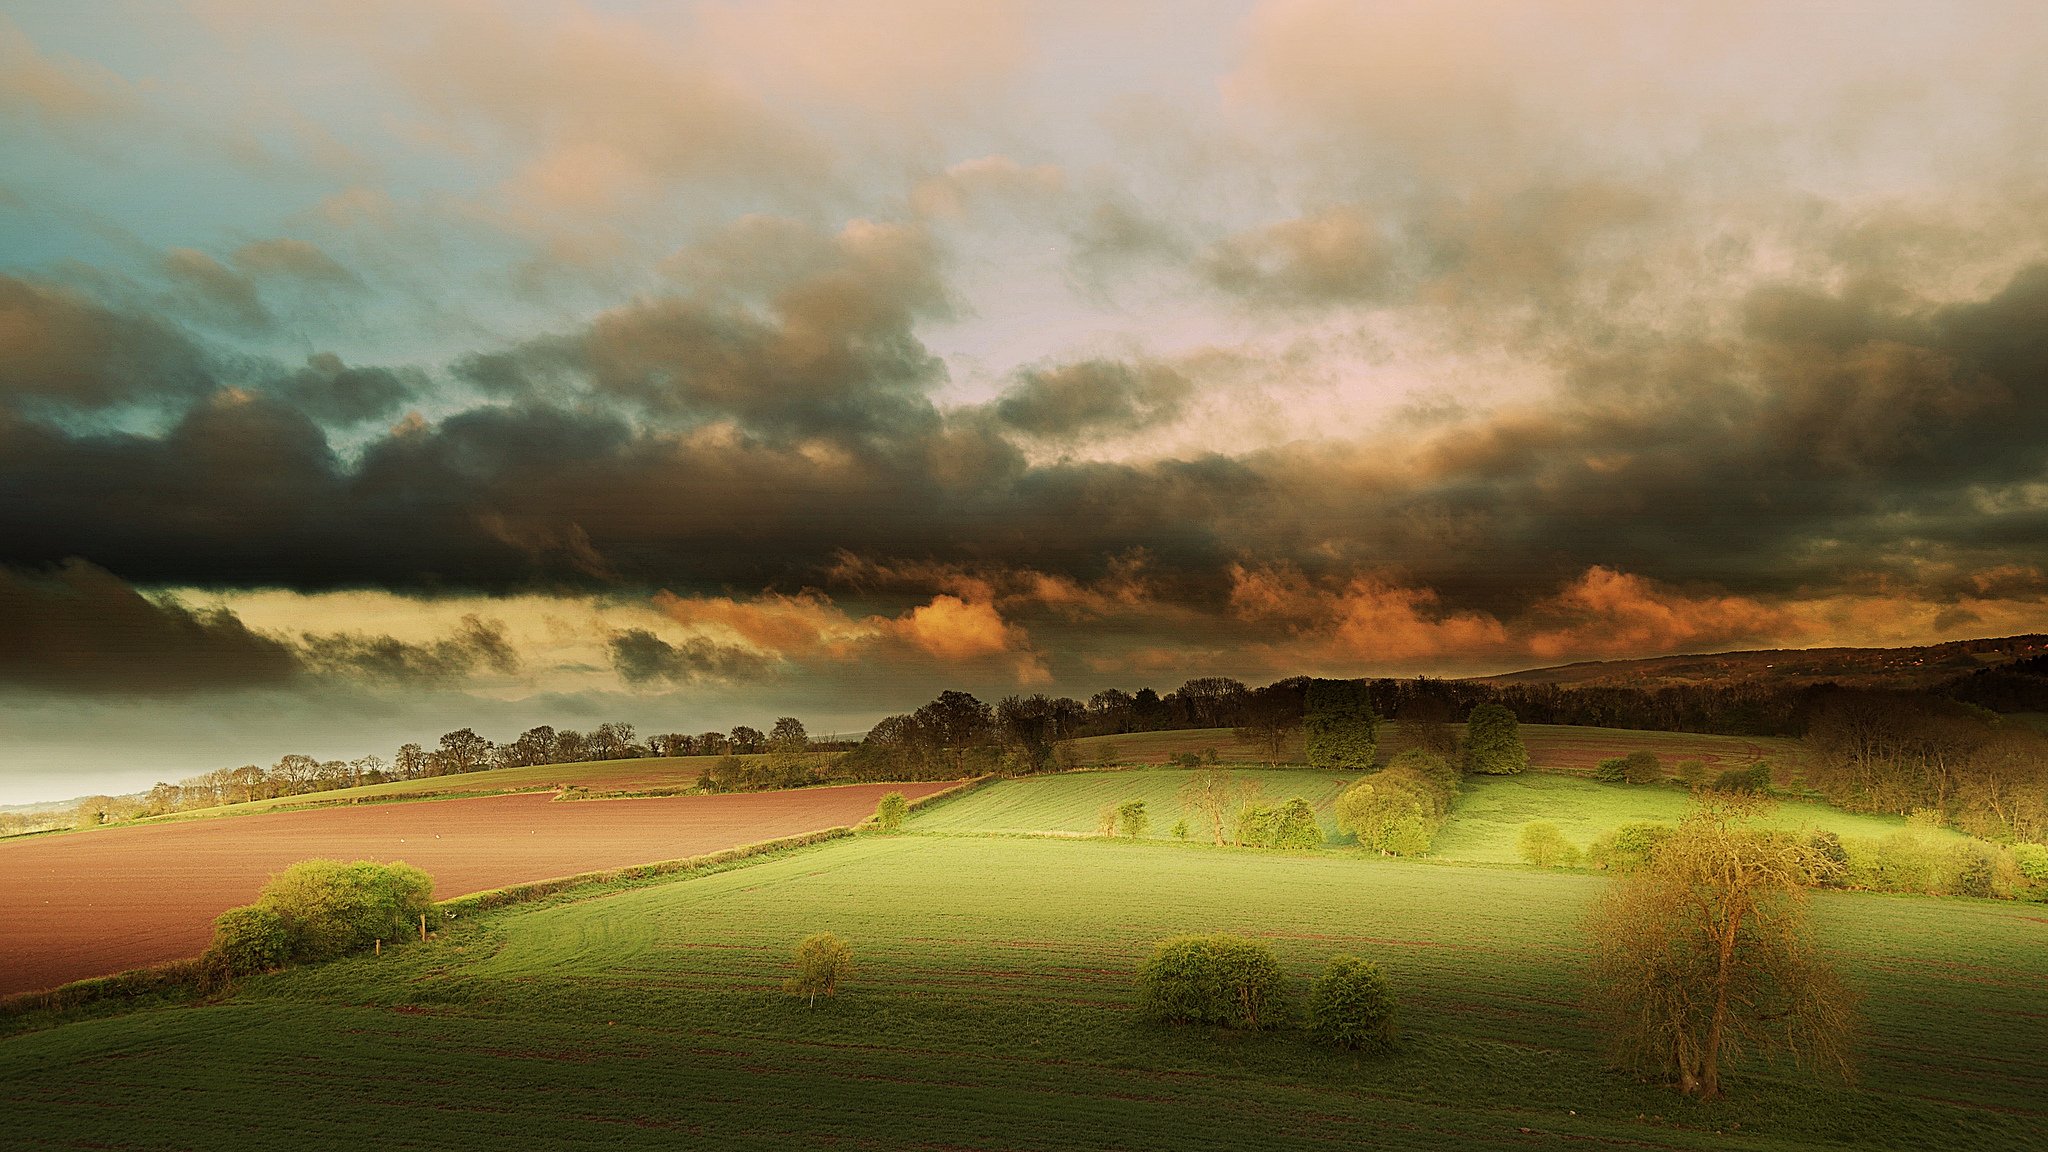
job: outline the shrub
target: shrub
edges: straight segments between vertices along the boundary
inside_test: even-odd
[[[1364,770],[1371,766],[1376,756],[1378,719],[1372,707],[1366,681],[1313,679],[1308,683],[1305,696],[1304,730],[1307,759],[1311,768],[1339,770]]]
[[[1468,719],[1464,752],[1465,770],[1472,773],[1499,775],[1520,773],[1529,766],[1528,754],[1519,737],[1517,720],[1513,712],[1498,704],[1488,703],[1474,708]]]
[[[1313,808],[1306,799],[1296,796],[1280,807],[1272,827],[1270,847],[1286,849],[1318,849],[1324,843],[1324,834],[1315,816]]]
[[[1232,936],[1181,936],[1161,942],[1139,973],[1140,1008],[1147,1015],[1168,1023],[1197,1023],[1251,1029],[1276,1026],[1284,1012],[1283,980],[1276,958],[1265,944]]]
[[[1676,766],[1677,775],[1680,781],[1689,787],[1696,788],[1704,784],[1706,777],[1706,766],[1704,762],[1697,759],[1680,760]]]
[[[1844,841],[1850,861],[1847,876],[1850,886],[1882,892],[1939,894],[1944,886],[1944,854],[1915,830],[1909,829],[1878,839],[1853,839]]]
[[[294,950],[291,930],[276,910],[262,903],[228,909],[216,919],[213,940],[207,951],[207,956],[220,962],[233,974],[260,972],[280,967],[291,959]]]
[[[851,977],[853,954],[851,946],[833,933],[823,932],[811,935],[799,943],[794,955],[795,973],[784,982],[784,989],[789,995],[804,997],[812,1007],[819,996],[834,997],[840,983]]]
[[[1195,752],[1175,753],[1169,761],[1175,766],[1187,770],[1197,770],[1203,766],[1200,754]]]
[[[1177,820],[1170,830],[1170,834],[1176,839],[1185,840],[1189,837],[1190,830],[1186,820],[1182,818]]]
[[[733,792],[746,790],[751,784],[750,776],[746,762],[736,755],[727,755],[721,757],[700,775],[698,785],[702,790],[715,793]]]
[[[369,861],[343,862],[327,858],[298,862],[271,879],[264,889],[258,906],[269,908],[281,921],[290,937],[292,958],[304,961],[322,960],[369,948],[375,940],[400,941],[415,931],[420,916],[432,910],[432,880],[424,870],[402,863],[382,864]]]
[[[1248,803],[1240,809],[1236,819],[1236,842],[1239,846],[1266,847],[1271,845],[1278,818],[1278,809],[1255,803]]]
[[[1655,752],[1647,750],[1637,750],[1629,753],[1624,759],[1624,778],[1627,783],[1639,785],[1657,783],[1663,776],[1661,761]]]
[[[1546,822],[1533,822],[1524,825],[1517,840],[1521,858],[1535,866],[1547,868],[1577,866],[1582,854],[1554,825]]]
[[[1952,877],[1946,886],[1953,895],[1984,898],[1993,896],[1995,858],[1988,845],[1976,843],[1959,844],[1951,853],[1950,869]]]
[[[1672,836],[1677,829],[1668,824],[1652,822],[1635,822],[1623,825],[1592,843],[1586,853],[1588,861],[1598,867],[1621,873],[1635,872],[1649,864],[1658,847]]]
[[[1337,798],[1338,827],[1356,835],[1362,847],[1391,854],[1410,855],[1426,852],[1446,820],[1459,775],[1442,756],[1412,748],[1400,754],[1386,769],[1360,779]]]
[[[1114,803],[1104,805],[1098,813],[1097,835],[1112,837],[1116,835],[1120,818],[1120,807]]]
[[[1627,763],[1625,757],[1613,757],[1598,761],[1592,775],[1593,780],[1604,783],[1625,783]]]
[[[907,799],[902,792],[892,791],[881,796],[876,810],[875,817],[877,828],[880,832],[891,834],[898,832],[901,828],[909,811]]]
[[[1711,786],[1714,791],[1728,793],[1768,794],[1771,790],[1771,770],[1768,761],[1758,761],[1744,768],[1725,770],[1716,777]]]
[[[1391,1051],[1395,1045],[1395,999],[1375,963],[1348,955],[1337,955],[1330,958],[1322,975],[1312,983],[1307,1011],[1307,1029],[1318,1042],[1377,1053]]]
[[[1149,817],[1144,799],[1135,799],[1126,802],[1118,808],[1118,828],[1122,836],[1136,838],[1144,837],[1149,828]]]
[[[1922,807],[1913,809],[1907,816],[1907,821],[1910,826],[1934,829],[1944,827],[1947,821],[1943,812],[1936,808]]]
[[[2035,884],[2048,884],[2048,846],[2034,843],[2022,842],[2012,845],[2012,850],[2018,871],[2025,880]]]
[[[1807,838],[1808,882],[1825,887],[1840,887],[1845,883],[1849,869],[1849,857],[1841,837],[1832,831],[1815,830]]]

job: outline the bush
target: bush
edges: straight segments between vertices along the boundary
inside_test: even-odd
[[[1190,831],[1187,821],[1183,818],[1177,820],[1170,830],[1170,834],[1176,839],[1185,840],[1189,837]]]
[[[319,859],[296,863],[271,879],[264,889],[258,905],[269,909],[280,919],[291,940],[291,958],[303,961],[318,961],[370,948],[375,940],[398,941],[415,933],[420,916],[432,910],[432,880],[424,870],[405,864]]]
[[[1170,763],[1176,767],[1191,771],[1200,769],[1203,765],[1201,754],[1194,752],[1175,753],[1170,759]]]
[[[902,792],[891,791],[880,798],[875,815],[877,828],[881,833],[893,834],[900,830],[908,814],[908,801]]]
[[[1148,1016],[1168,1023],[1196,1023],[1251,1029],[1274,1027],[1284,1014],[1283,980],[1276,958],[1265,944],[1232,936],[1181,936],[1161,942],[1139,973],[1140,1009]]]
[[[1239,846],[1258,847],[1270,846],[1278,819],[1278,809],[1255,803],[1247,803],[1238,812],[1235,823],[1236,842]]]
[[[1402,752],[1385,770],[1364,777],[1339,796],[1336,807],[1339,828],[1357,835],[1361,847],[1401,856],[1426,852],[1445,821],[1457,788],[1458,774],[1443,757],[1417,748]]]
[[[1946,885],[1952,895],[1987,898],[1994,896],[1994,884],[1996,857],[1990,846],[1979,843],[1967,843],[1957,846],[1951,853],[1950,872],[1952,877]]]
[[[1849,870],[1849,856],[1841,837],[1832,831],[1816,830],[1807,837],[1809,882],[1824,887],[1841,887],[1845,883]]]
[[[1771,791],[1771,772],[1769,762],[1758,761],[1745,768],[1725,770],[1716,777],[1711,786],[1714,791],[1729,793],[1744,793],[1764,795]]]
[[[1366,770],[1373,764],[1377,749],[1377,717],[1372,706],[1366,680],[1309,680],[1305,695],[1304,731],[1307,760],[1311,768],[1337,770]]]
[[[1623,825],[1592,843],[1586,853],[1588,861],[1597,867],[1621,873],[1635,872],[1649,864],[1657,848],[1677,831],[1672,825],[1653,822],[1636,822]]]
[[[1689,787],[1697,788],[1706,782],[1706,766],[1704,762],[1696,759],[1680,760],[1676,766],[1677,775],[1680,781]]]
[[[1605,783],[1623,783],[1626,779],[1626,759],[1621,756],[1599,760],[1591,776],[1595,781]]]
[[[1381,972],[1373,962],[1348,955],[1337,955],[1330,958],[1322,975],[1312,983],[1307,1011],[1308,1032],[1319,1042],[1377,1053],[1391,1051],[1395,1045],[1395,1000]]]
[[[1306,799],[1296,796],[1280,807],[1271,832],[1271,847],[1285,849],[1312,849],[1321,847],[1325,838],[1312,807]]]
[[[819,996],[834,997],[840,983],[851,977],[853,954],[850,945],[833,933],[823,932],[809,936],[799,943],[794,955],[795,973],[784,982],[784,991],[790,995],[804,997],[812,1007]]]
[[[2014,856],[2018,872],[2025,880],[2038,885],[2048,885],[2048,846],[2034,843],[2021,842],[2012,845],[2011,850]]]
[[[737,755],[727,755],[719,758],[699,776],[698,785],[702,790],[715,793],[735,792],[748,789],[752,783],[746,762]]]
[[[1499,775],[1520,773],[1529,766],[1528,754],[1519,737],[1517,720],[1513,712],[1498,704],[1488,703],[1474,708],[1468,719],[1464,751],[1465,771],[1472,773]]]
[[[1149,829],[1149,817],[1144,799],[1135,799],[1126,802],[1118,808],[1118,829],[1124,837],[1142,838]]]
[[[1850,886],[1878,892],[1939,894],[1944,886],[1944,853],[1913,830],[1909,829],[1878,839],[1853,839],[1843,842],[1849,858],[1847,881]]]
[[[1663,778],[1662,763],[1655,752],[1647,750],[1637,750],[1629,753],[1624,759],[1624,778],[1627,783],[1639,785],[1656,783]]]
[[[1524,825],[1517,840],[1521,858],[1535,866],[1547,868],[1576,866],[1580,861],[1582,853],[1555,826],[1546,822],[1533,822]]]
[[[223,963],[231,974],[241,974],[265,971],[282,966],[290,960],[294,951],[292,931],[275,909],[261,904],[230,908],[216,918],[213,940],[207,951],[207,957]]]
[[[1113,803],[1104,805],[1098,813],[1097,835],[1112,837],[1116,835],[1121,814],[1119,805]]]

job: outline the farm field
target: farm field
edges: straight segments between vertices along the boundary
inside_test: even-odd
[[[1647,749],[1663,758],[1667,773],[1682,759],[1703,760],[1711,773],[1766,759],[1796,768],[1803,752],[1797,740],[1774,737],[1744,737],[1562,725],[1521,724],[1518,728],[1536,771],[1589,774],[1600,760]],[[1232,729],[1194,729],[1090,737],[1075,741],[1085,763],[1163,764],[1175,755],[1216,749],[1220,762],[1239,765],[1264,764],[1264,754],[1250,743],[1237,740]],[[1414,737],[1398,722],[1383,722],[1379,731],[1380,759],[1385,760],[1412,745]],[[1280,761],[1284,764],[1302,764],[1306,759],[1302,733],[1292,731]],[[1463,725],[1450,725],[1453,731],[1462,733]]]
[[[288,809],[373,802],[545,791],[572,788],[595,793],[635,792],[689,787],[717,757],[695,756],[691,757],[653,757],[513,767],[270,798],[166,814],[151,819],[162,822]],[[755,761],[766,757],[746,756],[742,760]]]
[[[210,940],[212,919],[222,911],[253,900],[268,876],[295,861],[315,857],[407,861],[433,874],[438,899],[528,881],[664,860],[856,822],[871,814],[881,794],[896,789],[915,799],[947,784],[855,785],[765,793],[565,802],[534,794],[262,813],[234,819],[142,824],[0,842],[0,926],[0,995],[55,986],[68,981],[197,954]]]
[[[1626,823],[1655,820],[1676,825],[1688,807],[1688,793],[1670,786],[1605,784],[1574,777],[1529,773],[1511,777],[1467,776],[1449,821],[1432,846],[1431,857],[1472,862],[1519,863],[1518,836],[1526,822],[1543,821],[1555,825],[1568,840],[1583,848],[1594,839]],[[1820,803],[1782,800],[1758,823],[1792,829],[1811,828],[1832,831],[1844,837],[1880,838],[1909,828],[1904,818],[1850,813]],[[1915,829],[1932,840],[1960,842],[1968,838],[1945,828]]]
[[[590,899],[506,908],[467,919],[434,944],[247,980],[224,1002],[85,1017],[0,1038],[0,1090],[14,1147],[195,1147],[704,1147],[777,1149],[811,1146],[1054,1149],[1567,1147],[2004,1149],[2034,1147],[2048,1114],[2048,951],[2035,910],[1983,902],[1821,894],[1814,903],[1820,937],[1866,997],[1861,1082],[1849,1088],[1763,1065],[1740,1070],[1725,1101],[1703,1106],[1607,1069],[1581,1019],[1579,919],[1605,881],[1589,876],[1115,841],[865,835],[705,875]],[[1234,931],[1268,940],[1296,987],[1339,950],[1378,959],[1400,995],[1404,1050],[1377,1060],[1314,1048],[1296,1033],[1234,1034],[1149,1025],[1131,1010],[1131,973],[1156,939],[1187,931]],[[819,929],[839,932],[856,948],[856,973],[844,994],[811,1010],[778,990],[795,940]]]
[[[1101,808],[1135,799],[1145,800],[1150,821],[1147,839],[1170,839],[1173,824],[1184,817],[1190,825],[1190,839],[1202,840],[1211,837],[1198,814],[1181,812],[1177,792],[1192,772],[1178,769],[1149,768],[1114,771],[1089,771],[1004,780],[912,815],[905,829],[918,832],[1039,833],[1095,834]],[[1298,796],[1311,801],[1327,836],[1337,836],[1333,804],[1338,794],[1359,775],[1355,773],[1316,772],[1303,769],[1242,769],[1236,775],[1259,786],[1262,803],[1277,803]]]

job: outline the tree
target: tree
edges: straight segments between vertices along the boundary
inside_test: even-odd
[[[1580,850],[1565,837],[1555,825],[1545,822],[1533,822],[1523,825],[1518,838],[1518,851],[1524,861],[1538,867],[1547,868],[1576,866],[1582,856]]]
[[[438,748],[434,755],[441,765],[444,774],[471,772],[487,767],[494,747],[491,741],[481,737],[468,727],[442,735]]]
[[[805,997],[812,1008],[819,996],[834,997],[840,983],[852,975],[853,952],[849,944],[829,931],[807,936],[797,947],[794,958],[796,971],[783,985],[789,995]]]
[[[1287,707],[1288,701],[1276,696],[1259,693],[1252,696],[1244,707],[1242,724],[1233,732],[1237,739],[1256,748],[1269,766],[1276,766],[1285,752],[1289,735],[1302,725],[1301,712]]]
[[[620,722],[605,722],[587,736],[588,751],[594,759],[620,759],[638,755],[634,725]]]
[[[1254,798],[1257,792],[1257,786],[1215,769],[1206,769],[1192,772],[1177,792],[1181,810],[1196,814],[1210,825],[1215,844],[1226,844],[1226,825],[1230,817]]]
[[[1282,973],[1270,948],[1264,943],[1227,935],[1175,937],[1161,942],[1139,972],[1140,1008],[1146,1015],[1169,1023],[1202,1023],[1249,1029],[1269,1028],[1278,1022],[1285,1009]]]
[[[806,727],[799,718],[784,716],[776,720],[767,738],[767,745],[770,752],[802,754],[810,749],[810,740]]]
[[[1853,1025],[1853,996],[1816,951],[1805,919],[1805,882],[1813,876],[1814,856],[1791,835],[1745,826],[1766,804],[1755,797],[1698,794],[1693,809],[1642,870],[1612,884],[1587,921],[1592,948],[1591,1003],[1621,1061],[1672,1076],[1681,1092],[1708,1100],[1722,1095],[1722,1063],[1749,1048],[1787,1051],[1798,1063],[1849,1074],[1848,1041]]]
[[[1499,704],[1483,704],[1473,709],[1468,719],[1465,743],[1465,770],[1470,773],[1498,775],[1514,774],[1525,770],[1529,764],[1528,754],[1519,736],[1517,719],[1514,713]]]
[[[880,798],[875,816],[877,830],[886,834],[892,834],[899,831],[908,813],[908,804],[905,795],[898,791],[891,791]]]
[[[1399,723],[1412,745],[1447,756],[1453,755],[1457,750],[1457,736],[1451,725],[1453,710],[1449,702],[1433,693],[1412,696],[1400,705],[1398,716]],[[1434,682],[1418,682],[1418,688]]]
[[[1367,682],[1360,680],[1312,680],[1307,687],[1305,726],[1307,758],[1311,768],[1356,771],[1370,769],[1376,755],[1377,721],[1370,699]]]
[[[1321,1042],[1340,1047],[1379,1053],[1392,1051],[1396,1041],[1394,997],[1376,963],[1342,954],[1330,957],[1324,972],[1311,986],[1307,1020],[1309,1033]]]
[[[1130,838],[1141,838],[1145,836],[1150,827],[1150,819],[1146,809],[1146,802],[1142,799],[1133,799],[1122,804],[1118,809],[1117,828],[1121,835]]]
[[[743,755],[760,753],[765,748],[766,736],[758,730],[748,726],[741,725],[733,728],[729,736],[730,750],[735,754]]]

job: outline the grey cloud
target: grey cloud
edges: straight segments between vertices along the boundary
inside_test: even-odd
[[[1118,361],[1092,360],[1028,371],[990,407],[993,415],[1004,425],[1036,438],[1060,438],[1134,430],[1170,421],[1177,416],[1193,388],[1187,378],[1169,366],[1150,361],[1133,365]]]
[[[736,646],[720,645],[702,637],[694,637],[675,645],[644,629],[627,629],[614,633],[609,642],[614,666],[625,681],[637,685],[664,683],[679,685],[708,681],[754,680],[766,672],[769,662],[757,653]]]
[[[207,356],[177,328],[158,319],[112,309],[71,290],[0,274],[0,402],[24,400],[84,409],[106,408],[129,403],[174,400],[211,388],[213,381]]]
[[[229,268],[210,256],[192,249],[173,249],[163,258],[162,271],[174,288],[167,304],[199,321],[217,327],[248,333],[260,332],[272,326],[275,320],[261,300],[254,281],[242,272]]]
[[[424,374],[379,368],[349,367],[332,353],[319,353],[309,357],[304,367],[272,384],[272,391],[312,418],[333,426],[348,426],[392,416],[426,388]]]
[[[485,669],[508,675],[518,672],[521,664],[509,642],[504,623],[468,613],[452,635],[426,643],[406,642],[390,636],[356,633],[306,634],[301,637],[301,654],[308,667],[325,674],[392,684],[428,684],[460,681]]]

